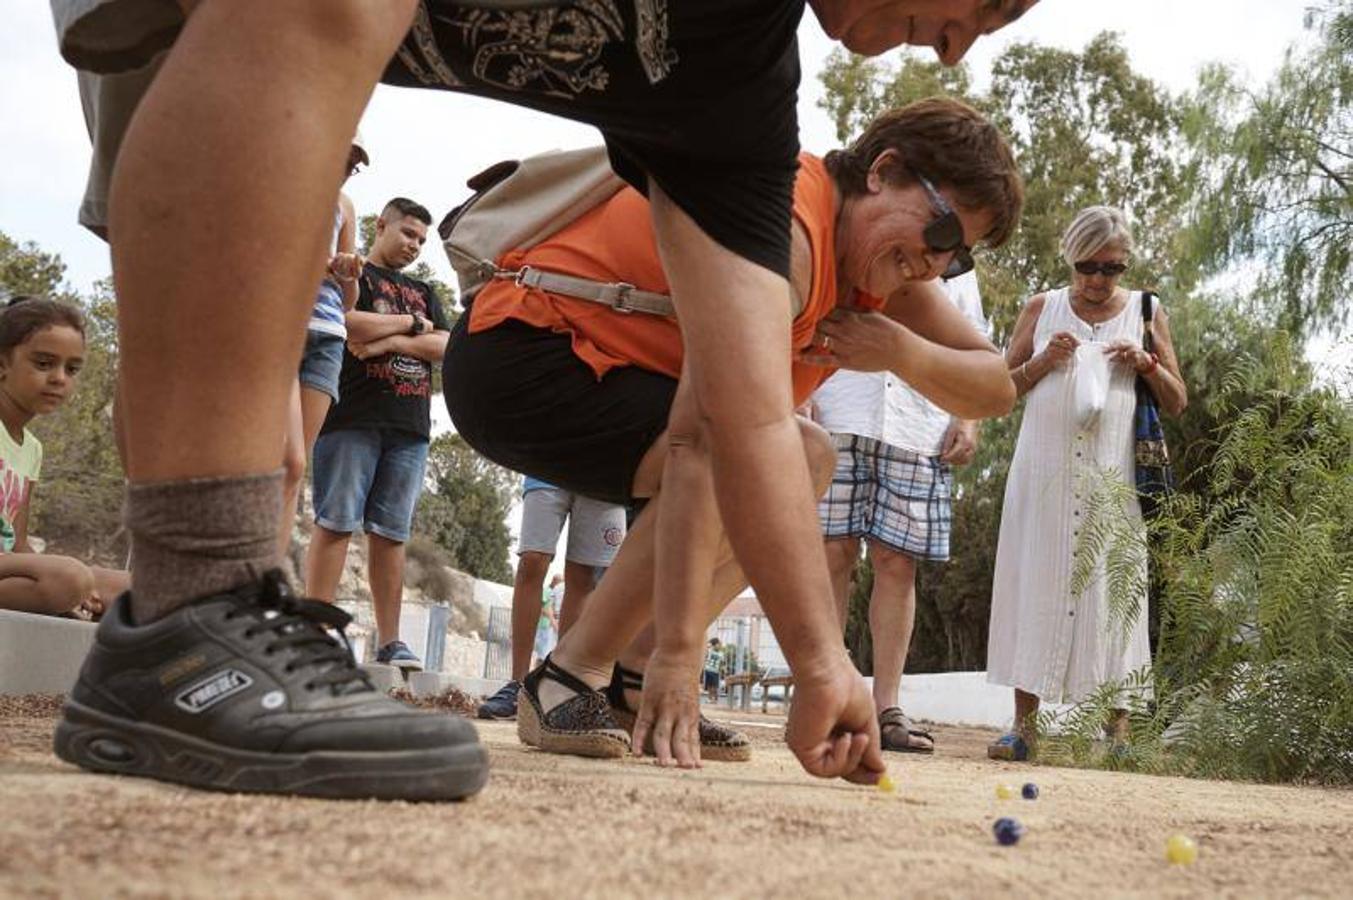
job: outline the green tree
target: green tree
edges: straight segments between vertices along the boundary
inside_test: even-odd
[[[1239,266],[1254,283],[1258,311],[1275,318],[1278,324],[1301,337],[1348,324],[1347,282],[1353,257],[1353,2],[1326,0],[1310,10],[1307,21],[1315,42],[1289,49],[1277,74],[1259,91],[1248,90],[1229,70],[1214,66],[1204,73],[1187,120],[1187,134],[1198,147],[1206,183],[1196,210],[1194,235],[1209,275]]]
[[[433,440],[428,456],[428,472],[432,485],[420,498],[415,518],[415,531],[428,537],[448,553],[456,567],[474,576],[501,583],[510,583],[513,576],[508,554],[512,539],[505,521],[519,486],[519,477],[479,456],[458,434],[445,434]]]

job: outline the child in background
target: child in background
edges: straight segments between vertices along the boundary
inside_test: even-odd
[[[0,464],[0,609],[96,618],[116,595],[128,588],[128,573],[88,566],[70,557],[35,554],[28,541],[29,510],[42,463],[42,445],[25,427],[35,416],[53,412],[69,399],[84,361],[85,341],[83,318],[77,308],[44,298],[18,297],[0,312]]]

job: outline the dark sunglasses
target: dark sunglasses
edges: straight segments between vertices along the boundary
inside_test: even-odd
[[[1086,260],[1077,262],[1073,265],[1074,270],[1081,275],[1089,276],[1099,274],[1109,277],[1116,277],[1122,274],[1128,268],[1127,264],[1119,262],[1110,262],[1100,263]]]
[[[947,280],[971,271],[975,265],[971,248],[965,244],[962,223],[958,215],[930,181],[918,173],[912,172],[925,191],[936,217],[923,228],[923,238],[931,251],[939,254],[954,253],[941,277]]]

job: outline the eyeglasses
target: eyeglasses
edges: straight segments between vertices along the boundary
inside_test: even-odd
[[[936,217],[923,228],[923,238],[928,248],[933,252],[941,254],[952,253],[952,257],[941,277],[945,279],[953,278],[971,271],[975,265],[971,249],[964,241],[963,227],[959,216],[929,180],[914,171],[912,173],[926,193]]]
[[[1077,273],[1087,276],[1098,274],[1113,278],[1120,275],[1128,268],[1127,264],[1119,262],[1112,262],[1098,263],[1086,260],[1074,263],[1073,268]]]

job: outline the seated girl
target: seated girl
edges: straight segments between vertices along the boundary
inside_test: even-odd
[[[0,312],[0,444],[0,609],[96,619],[116,594],[127,589],[129,579],[126,572],[93,567],[71,557],[37,554],[29,544],[29,513],[43,458],[42,445],[26,426],[36,416],[53,412],[68,400],[75,388],[85,353],[84,323],[80,311],[69,305],[48,299],[20,296]]]

